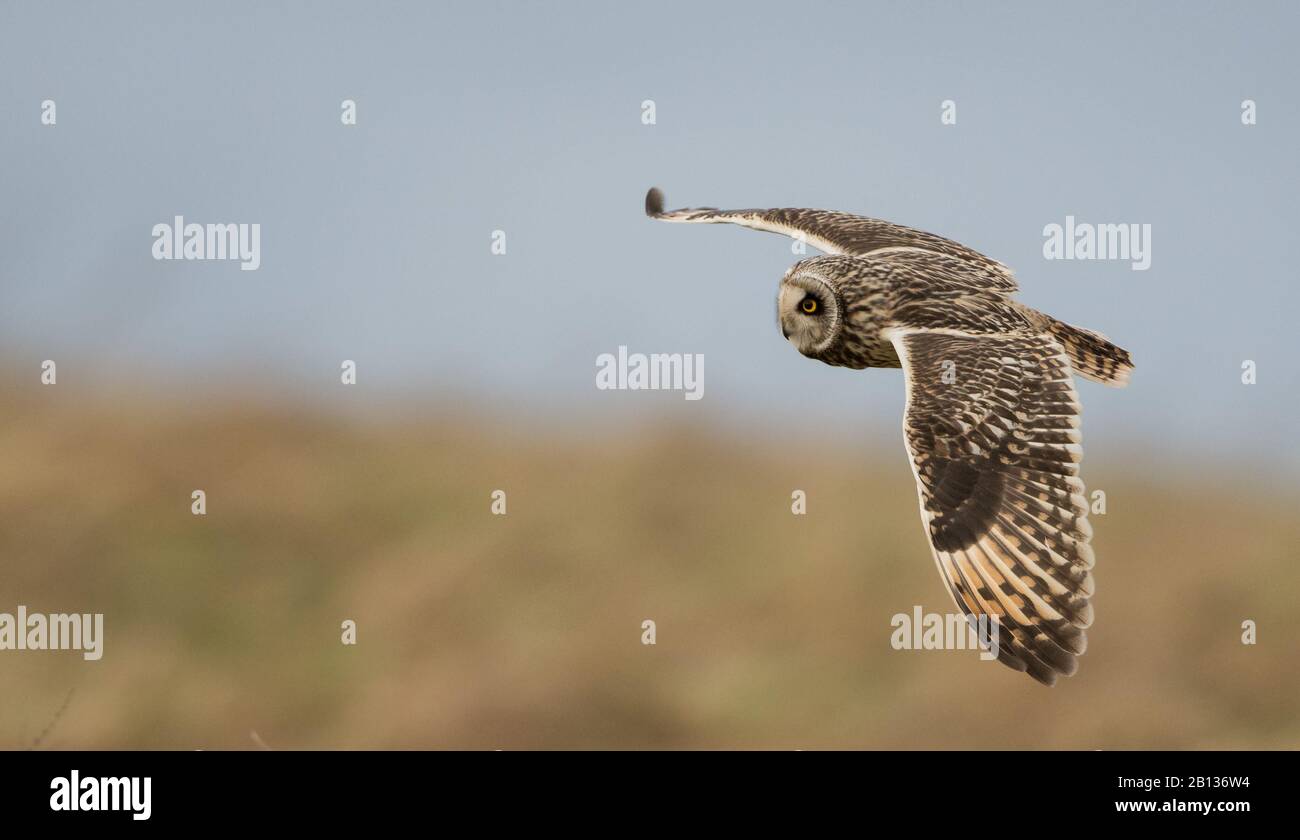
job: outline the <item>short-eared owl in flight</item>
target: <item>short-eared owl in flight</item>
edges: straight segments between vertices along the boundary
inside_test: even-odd
[[[1075,672],[1092,619],[1093,557],[1083,484],[1077,474],[1081,456],[1079,408],[1072,373],[1112,386],[1125,386],[1133,367],[1129,354],[1099,334],[1057,320],[1011,299],[1018,286],[1008,267],[954,241],[903,226],[844,213],[808,209],[724,210],[701,208],[664,211],[662,192],[652,188],[646,196],[646,214],[663,222],[730,223],[798,238],[828,254],[800,261],[786,272],[777,295],[778,318],[783,335],[804,355],[838,367],[903,367],[906,385],[904,438],[919,491],[921,517],[938,567],[956,604],[970,617],[986,616],[997,624],[998,660],[1047,685]]]

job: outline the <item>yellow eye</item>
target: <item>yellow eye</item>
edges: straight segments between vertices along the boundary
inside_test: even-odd
[[[807,297],[801,302],[800,307],[805,314],[813,314],[817,312],[819,308],[819,303],[814,297]]]

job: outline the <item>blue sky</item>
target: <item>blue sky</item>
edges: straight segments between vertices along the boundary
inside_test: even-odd
[[[1025,303],[1106,334],[1133,352],[1138,371],[1126,392],[1084,384],[1085,436],[1181,457],[1200,452],[1297,471],[1296,223],[1300,201],[1294,4],[774,4],[611,4],[3,3],[0,11],[0,135],[6,200],[0,204],[0,363],[9,379],[33,377],[41,359],[56,358],[64,382],[81,370],[111,370],[145,388],[203,387],[232,370],[306,392],[336,388],[340,359],[355,359],[367,395],[481,400],[534,412],[599,419],[641,409],[761,431],[807,422],[896,436],[903,397],[899,372],[834,370],[802,358],[778,335],[774,291],[793,257],[787,240],[738,228],[659,226],[641,216],[645,189],[661,185],[671,206],[814,206],[891,219],[955,238],[1015,268]],[[595,389],[595,358],[624,344],[638,352],[702,352],[707,360],[705,399]],[[261,224],[261,269],[243,273],[235,263],[153,261],[151,227],[180,214],[192,221]],[[1126,262],[1049,262],[1041,255],[1045,224],[1079,221],[1152,225],[1152,268],[1135,273]],[[358,125],[340,125],[340,100],[357,101]],[[1257,101],[1258,125],[1241,125],[1241,101]],[[57,102],[57,126],[40,125],[43,99]],[[1244,359],[1258,363],[1258,385],[1240,384]],[[940,102],[956,101],[957,125],[940,124]],[[490,254],[494,229],[507,232],[507,255]],[[656,125],[642,125],[640,104],[656,101]]]

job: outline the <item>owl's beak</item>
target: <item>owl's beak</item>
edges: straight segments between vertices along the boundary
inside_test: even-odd
[[[781,330],[783,337],[788,340],[790,334],[783,324]]]

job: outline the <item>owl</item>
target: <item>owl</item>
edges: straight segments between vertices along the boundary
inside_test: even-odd
[[[904,440],[918,489],[921,518],[937,567],[955,604],[969,619],[994,623],[997,660],[1048,686],[1075,672],[1093,619],[1094,557],[1084,486],[1078,474],[1081,457],[1080,410],[1073,374],[1111,386],[1125,386],[1133,369],[1131,355],[1098,333],[1065,323],[1013,300],[1018,284],[1008,267],[952,240],[889,222],[837,212],[804,209],[730,210],[699,208],[664,211],[662,192],[651,188],[644,203],[647,216],[664,222],[730,223],[791,236],[826,253],[791,266],[778,286],[777,313],[782,336],[806,357],[846,368],[903,368],[905,384]]]

